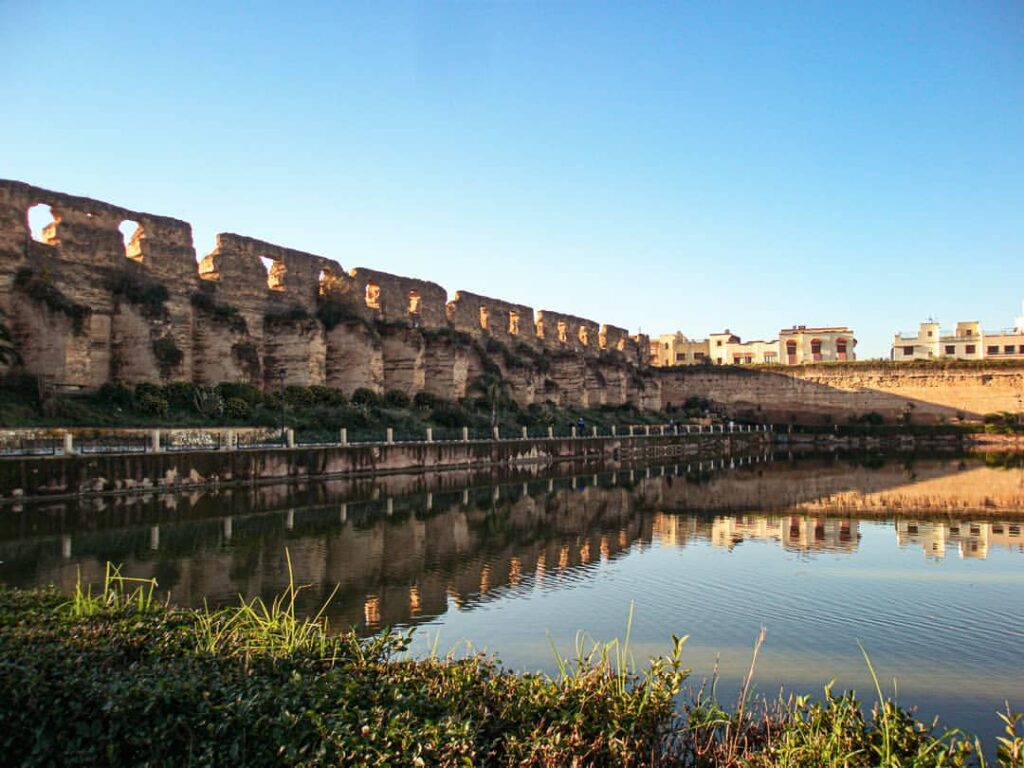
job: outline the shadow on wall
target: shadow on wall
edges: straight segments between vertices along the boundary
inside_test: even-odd
[[[881,418],[886,423],[904,422],[927,424],[979,422],[986,413],[1024,411],[1024,365],[949,365],[915,366],[858,362],[796,367],[786,371],[730,366],[696,366],[659,369],[663,404],[681,406],[690,398],[705,398],[732,418],[761,422],[809,424],[843,424]]]

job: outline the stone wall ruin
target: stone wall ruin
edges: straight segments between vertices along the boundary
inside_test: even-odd
[[[189,223],[35,187],[21,182],[0,180],[0,321],[8,326],[25,370],[57,388],[92,390],[108,382],[243,382],[265,387],[283,384],[331,386],[351,394],[356,388],[396,389],[412,395],[422,391],[453,400],[472,394],[473,384],[488,375],[505,378],[510,393],[521,405],[549,401],[564,405],[634,404],[657,408],[661,402],[659,381],[647,368],[647,338],[586,319],[457,290],[450,301],[444,287],[434,283],[360,267],[346,270],[335,260],[235,234],[218,234],[214,250],[198,261]],[[34,237],[28,211],[48,208],[53,220]]]

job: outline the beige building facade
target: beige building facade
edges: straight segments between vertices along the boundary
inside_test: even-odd
[[[931,320],[921,323],[916,333],[898,333],[894,335],[891,347],[891,359],[895,361],[906,361],[945,358],[964,360],[975,360],[1024,359],[1024,314],[1017,317],[1013,328],[985,331],[978,321],[958,322],[953,330],[942,330],[937,322]]]
[[[795,326],[780,331],[779,338],[767,341],[763,340],[742,341],[740,337],[727,329],[723,332],[710,334],[707,339],[697,340],[689,339],[680,332],[663,335],[651,340],[651,364],[660,367],[703,364],[724,365],[797,365],[814,362],[855,360],[854,348],[857,343],[852,330],[846,326],[828,327]]]

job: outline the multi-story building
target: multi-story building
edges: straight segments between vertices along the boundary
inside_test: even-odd
[[[1014,328],[991,331],[985,331],[977,321],[958,322],[952,331],[942,331],[938,322],[931,320],[921,323],[916,334],[898,333],[894,335],[891,350],[891,358],[896,361],[922,360],[942,358],[969,360],[992,359],[1024,359],[1024,315],[1017,317]]]
[[[791,365],[825,361],[846,361],[855,359],[853,348],[856,344],[852,330],[846,326],[826,327],[809,327],[800,325],[780,331],[779,347],[781,362]]]
[[[856,343],[852,330],[845,326],[810,328],[806,326],[795,326],[781,331],[778,339],[768,341],[758,340],[743,342],[741,338],[727,329],[723,332],[710,334],[706,340],[692,340],[680,333],[663,335],[651,341],[651,362],[656,366],[707,364],[726,365],[785,364],[801,364],[810,362],[855,360],[853,349]]]
[[[667,334],[651,340],[650,344],[651,356],[651,364],[657,366],[664,366],[698,364],[705,362],[708,352],[708,340],[691,340],[678,331],[674,334]]]

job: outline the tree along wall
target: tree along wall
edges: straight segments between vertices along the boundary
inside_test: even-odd
[[[646,339],[594,321],[461,291],[451,300],[438,284],[360,267],[347,271],[335,260],[236,234],[218,234],[214,249],[198,263],[189,223],[0,179],[0,320],[10,329],[25,370],[58,387],[92,390],[108,382],[194,381],[198,383],[243,382],[265,386],[326,384],[349,393],[362,386],[375,390],[427,391],[446,399],[466,396],[481,376],[505,377],[510,395],[523,405],[546,401],[583,405],[638,403],[650,406],[660,403],[657,379],[637,368],[646,366]],[[29,213],[51,219],[34,232]]]

